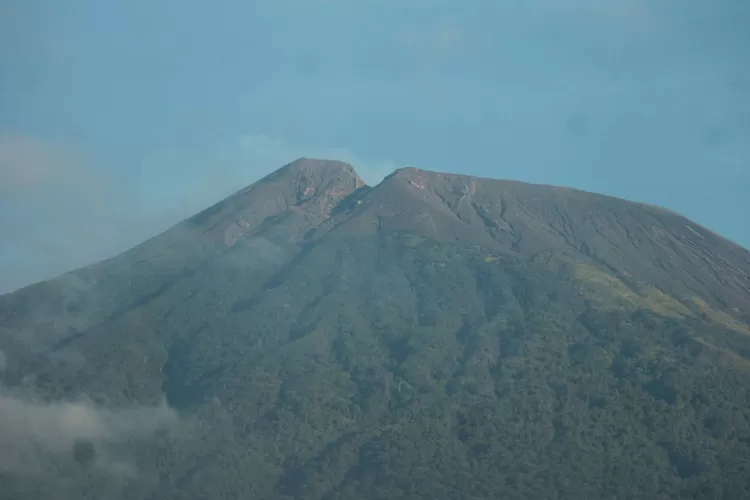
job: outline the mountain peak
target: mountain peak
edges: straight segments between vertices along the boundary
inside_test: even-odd
[[[352,165],[342,161],[318,158],[301,157],[280,168],[270,175],[276,174],[281,175],[286,173],[297,172],[303,172],[309,174],[322,174],[329,175],[339,173],[343,173],[359,177]]]
[[[91,454],[139,464],[137,481],[126,484],[128,499],[184,498],[189,490],[217,498],[393,498],[488,498],[620,498],[625,491],[634,498],[750,498],[750,477],[746,474],[750,372],[750,254],[676,214],[624,200],[566,188],[445,173],[405,166],[369,190],[348,163],[302,157],[122,256],[0,297],[0,407],[9,400],[22,418],[0,420],[0,447],[29,462],[16,476],[1,468],[9,492],[0,498],[99,498],[111,490],[107,470],[81,464],[80,441]],[[22,415],[67,410],[70,406],[35,403],[56,398],[93,402],[82,407],[94,419],[128,418],[120,410],[164,401],[185,418],[186,432],[167,434],[149,424],[144,434],[114,433],[75,440],[50,434],[50,447],[28,430]],[[632,459],[619,469],[607,466],[613,450]],[[25,472],[52,471],[38,478]],[[150,409],[136,413],[144,423]]]
[[[342,161],[307,158],[300,158],[280,168],[182,223],[200,231],[216,242],[231,246],[241,237],[253,233],[265,222],[283,216],[301,217],[306,222],[299,226],[309,229],[327,219],[338,203],[365,185],[352,166]],[[299,234],[291,239],[296,240]]]

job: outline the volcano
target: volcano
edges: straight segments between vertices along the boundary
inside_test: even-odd
[[[121,255],[0,297],[0,348],[4,361],[2,398],[36,417],[41,412],[76,436],[69,441],[44,442],[34,420],[0,424],[0,444],[21,458],[0,459],[0,498],[257,499],[534,499],[749,498],[750,482],[750,252],[686,218],[662,208],[573,189],[402,168],[371,188],[349,164],[301,158]],[[177,424],[143,429],[147,407],[176,413]],[[85,466],[74,458],[75,443],[87,442]],[[81,414],[60,411],[60,402],[87,409]]]

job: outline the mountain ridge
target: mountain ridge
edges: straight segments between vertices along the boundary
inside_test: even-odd
[[[408,176],[414,174],[424,173],[434,177],[447,177],[462,180],[468,182],[472,180],[478,182],[491,182],[511,186],[542,188],[565,192],[572,192],[582,195],[596,197],[611,201],[622,202],[641,206],[652,210],[681,218],[704,231],[708,232],[717,237],[744,251],[750,250],[738,243],[720,234],[704,225],[700,224],[673,210],[653,203],[634,201],[623,197],[591,191],[573,187],[542,183],[538,183],[508,179],[501,179],[483,176],[477,176],[466,174],[457,174],[409,166],[397,169],[387,177],[398,175]]]
[[[526,182],[508,179],[499,179],[429,170],[412,166],[399,167],[373,187],[365,183],[350,164],[336,160],[302,157],[274,171],[255,182],[238,190],[234,193],[208,207],[200,212],[177,223],[162,234],[179,231],[188,225],[202,222],[201,219],[216,215],[224,209],[233,208],[238,211],[237,205],[242,199],[264,184],[279,180],[286,181],[284,174],[298,175],[317,171],[316,178],[320,178],[321,173],[331,173],[337,170],[344,174],[349,174],[356,187],[352,190],[345,190],[344,196],[337,201],[344,202],[344,198],[355,195],[356,191],[372,191],[390,178],[397,178],[412,183],[420,176],[428,176],[433,179],[442,178],[467,184],[487,182],[512,188],[514,187],[526,190],[549,190],[553,192],[573,193],[577,195],[634,206],[636,205],[655,212],[679,218],[687,224],[689,231],[697,230],[704,232],[729,244],[736,250],[747,253],[748,249],[703,225],[689,219],[679,213],[664,207],[648,203],[631,201],[625,198],[593,192],[571,187]],[[242,227],[248,224],[239,217],[239,222],[229,223],[232,227],[224,236],[224,241],[230,241],[242,232]],[[287,198],[282,201],[276,209],[268,212],[275,216],[289,208],[289,193],[286,193]],[[134,247],[136,247],[162,235],[157,235]],[[745,256],[745,260],[750,263],[750,257]],[[132,248],[121,253],[128,253]],[[357,192],[361,199],[362,194]]]
[[[590,279],[607,280],[611,286],[624,287],[639,295],[638,284],[655,287],[655,292],[675,298],[693,314],[717,316],[715,309],[725,308],[728,312],[720,316],[725,326],[749,323],[735,314],[750,308],[750,251],[669,210],[576,189],[431,171],[412,167],[399,168],[374,187],[367,186],[351,165],[338,161],[301,158],[274,171],[263,178],[126,252],[68,275],[87,275],[89,270],[115,263],[127,273],[137,274],[132,267],[147,264],[151,258],[161,274],[171,268],[180,273],[185,271],[183,263],[214,259],[241,240],[252,241],[267,259],[274,252],[276,265],[283,267],[310,245],[332,233],[341,232],[351,235],[377,234],[385,224],[389,231],[406,231],[439,241],[471,243],[502,256],[529,258],[540,252],[560,252],[582,260]],[[617,210],[644,213],[651,228],[641,227],[637,234],[626,230],[620,214],[610,218],[613,203]],[[657,250],[655,262],[643,263],[622,253],[625,247],[635,245],[634,240]],[[682,277],[675,279],[672,274],[685,273],[684,266],[698,267],[695,261],[715,266],[686,282]],[[706,237],[730,248],[720,257],[697,247]],[[681,232],[663,230],[667,226],[686,228]],[[593,238],[585,233],[588,225],[594,225]],[[149,282],[152,267],[146,266],[143,271]],[[746,325],[739,330],[750,331]]]
[[[82,498],[174,499],[251,497],[264,499],[435,498],[742,498],[750,489],[750,382],[750,253],[680,216],[622,199],[566,188],[438,173],[410,167],[398,170],[371,188],[344,162],[300,158],[121,255],[0,297],[1,403],[10,396],[15,406],[40,411],[36,401],[76,401],[86,396],[107,419],[118,409],[168,404],[186,423],[168,433],[152,431],[147,440],[81,431],[68,446],[50,445],[31,434],[27,441],[0,433],[0,440],[38,462],[33,475],[9,477],[0,459],[0,481],[9,481],[0,498]],[[112,459],[129,464],[134,476],[123,477],[111,467]]]

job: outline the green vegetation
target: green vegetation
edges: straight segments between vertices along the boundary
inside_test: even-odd
[[[412,239],[408,234],[326,241],[302,253],[294,263],[254,285],[239,272],[210,264],[190,282],[86,333],[65,346],[85,353],[87,363],[44,369],[38,364],[36,386],[48,393],[70,398],[79,393],[104,394],[110,403],[156,400],[162,392],[186,417],[187,429],[132,448],[139,475],[117,490],[126,498],[383,498],[742,498],[750,493],[750,360],[750,338],[721,324],[690,317],[670,317],[650,308],[622,307],[620,298],[590,293],[577,265],[550,253],[533,259],[491,258],[479,248]],[[96,497],[111,485],[92,472],[75,477]],[[75,457],[90,457],[94,451],[78,445]],[[0,496],[24,498],[20,490],[5,490]]]
[[[407,499],[750,499],[750,273],[748,252],[706,232],[700,235],[675,214],[588,193],[403,169],[369,190],[345,164],[302,159],[124,255],[0,298],[0,498],[176,500]],[[177,424],[152,408],[164,400],[181,415]],[[68,409],[47,403],[90,400]]]

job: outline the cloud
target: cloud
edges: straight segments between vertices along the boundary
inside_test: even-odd
[[[70,268],[105,257],[114,249],[120,249],[116,244],[121,235],[128,233],[124,219],[117,213],[123,201],[129,194],[109,177],[106,169],[99,168],[83,153],[65,142],[51,139],[45,140],[23,134],[0,134],[0,210],[4,215],[0,220],[0,288],[0,294],[28,283],[56,275]]]
[[[51,458],[68,462],[81,459],[73,455],[83,443],[90,448],[91,458],[97,467],[109,469],[117,473],[125,471],[135,472],[126,455],[118,457],[107,453],[111,445],[135,439],[148,438],[158,431],[174,429],[178,422],[178,415],[164,403],[159,406],[120,410],[100,408],[87,401],[47,403],[0,392],[0,448],[3,452],[0,456],[0,472],[31,476],[50,473],[43,467]]]
[[[2,435],[12,435],[11,439],[33,441],[49,451],[68,450],[75,440],[83,439],[95,442],[101,442],[148,435],[176,420],[176,414],[164,405],[152,408],[144,408],[116,411],[96,408],[90,403],[57,402],[49,404],[26,401],[0,394],[0,413],[4,416],[0,425]]]
[[[32,195],[52,196],[61,192],[70,194],[68,201],[74,200],[78,203],[108,201],[113,202],[112,196],[120,191],[116,182],[108,175],[106,170],[99,167],[82,151],[63,141],[52,139],[43,140],[27,135],[0,133],[0,196],[22,198]]]
[[[43,279],[54,276],[75,267],[94,262],[123,249],[122,243],[130,236],[138,234],[138,225],[127,205],[133,198],[132,193],[111,179],[106,169],[97,166],[84,155],[65,144],[57,141],[45,141],[32,137],[7,134],[0,136],[0,210],[4,215],[0,220],[0,234],[4,235],[0,243],[0,293]]]
[[[140,164],[129,167],[125,182],[115,182],[110,168],[97,164],[65,144],[24,136],[0,135],[0,212],[11,215],[0,218],[0,294],[118,254],[167,229],[299,157],[311,157],[335,159],[351,163],[368,184],[376,183],[397,168],[397,164],[388,160],[363,160],[346,148],[301,146],[285,140],[262,134],[244,134],[218,145],[199,147],[190,150],[168,149],[152,152],[144,157]]]
[[[64,179],[69,179],[74,169],[74,163],[69,152],[29,137],[18,135],[0,135],[0,194],[7,196],[22,190],[42,187]]]
[[[139,210],[152,221],[152,226],[158,224],[160,230],[200,211],[269,174],[282,166],[302,157],[338,160],[350,163],[368,184],[376,184],[398,167],[394,161],[362,159],[349,149],[336,147],[319,147],[298,145],[284,139],[262,134],[242,134],[237,137],[216,146],[193,150],[168,150],[155,152],[143,160],[140,169],[142,173],[135,190],[139,195]]]
[[[145,157],[140,167],[141,174],[134,189],[138,194],[140,208],[153,216],[153,211],[169,211],[175,217],[188,217],[283,166],[302,157],[339,160],[352,164],[365,181],[371,184],[377,183],[399,166],[394,161],[363,159],[347,148],[302,146],[283,139],[263,134],[242,134],[237,137],[216,146],[186,150],[167,150],[155,152]]]

